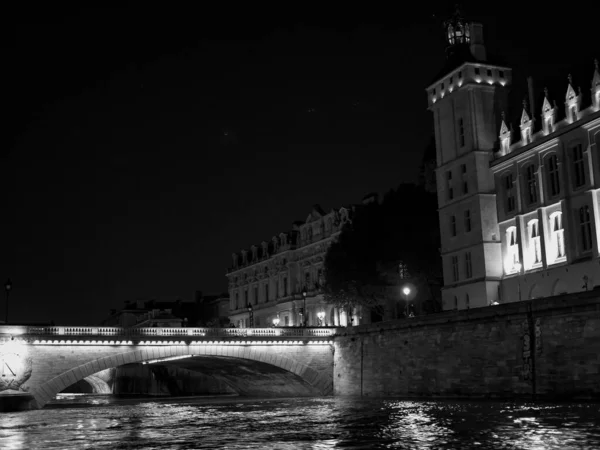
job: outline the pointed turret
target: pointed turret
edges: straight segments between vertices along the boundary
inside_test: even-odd
[[[599,63],[597,58],[594,61],[595,68],[592,80],[592,85],[591,89],[592,93],[592,100],[594,107],[596,110],[600,109],[600,78]]]
[[[532,140],[532,130],[533,122],[528,112],[528,104],[527,99],[523,99],[523,110],[521,116],[520,122],[521,134],[521,138],[523,145],[529,144]]]
[[[568,78],[568,86],[565,99],[566,117],[573,123],[577,121],[579,112],[580,111],[581,95],[576,94],[576,92],[573,86],[573,79],[570,73],[567,78]]]
[[[501,157],[509,153],[511,141],[511,131],[506,122],[505,112],[503,110],[501,113],[501,123],[499,136],[500,142],[500,147]]]
[[[544,88],[544,95],[545,93],[544,101],[542,107],[542,113],[541,113],[544,130],[545,134],[551,134],[554,130],[554,126],[556,119],[556,107],[553,107],[551,104],[547,88]]]

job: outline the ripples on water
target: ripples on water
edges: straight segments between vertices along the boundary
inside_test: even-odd
[[[206,399],[118,400],[107,397],[84,397],[76,401],[69,399],[66,403],[47,406],[44,410],[0,414],[0,449],[236,449],[359,449],[363,448],[436,449],[600,449],[600,404],[534,404],[490,402],[430,401],[413,401],[385,399],[312,398],[282,399]]]

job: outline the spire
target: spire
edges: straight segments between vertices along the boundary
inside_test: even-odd
[[[552,106],[550,102],[549,94],[548,89],[546,86],[544,89],[544,99],[542,107],[542,113],[543,115],[547,113],[552,110]]]
[[[577,95],[573,87],[573,81],[572,76],[570,73],[567,78],[568,78],[568,86],[566,96],[566,100],[569,101],[575,98]]]
[[[592,82],[592,89],[596,88],[596,89],[600,88],[600,77],[599,62],[597,58],[594,61],[595,70],[594,71]]]

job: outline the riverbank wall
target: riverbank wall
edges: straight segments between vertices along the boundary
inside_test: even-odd
[[[567,400],[582,399],[600,401],[600,289],[580,293],[459,311],[453,311],[427,316],[339,329],[334,341],[334,395],[456,398],[506,398]]]

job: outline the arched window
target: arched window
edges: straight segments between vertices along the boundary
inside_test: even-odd
[[[530,256],[533,265],[541,264],[542,261],[541,256],[541,246],[540,241],[539,222],[536,218],[528,222],[529,249]]]
[[[469,295],[467,292],[465,299],[465,303],[466,309],[469,309],[470,307],[470,300]]]
[[[505,273],[512,273],[516,271],[519,263],[519,250],[517,236],[517,231],[516,226],[512,226],[506,229],[505,241],[507,252],[507,256],[505,262]]]
[[[583,207],[579,208],[579,217],[580,235],[581,247],[582,251],[586,252],[591,250],[593,244],[592,237],[591,220],[590,209],[588,205],[584,205]]]
[[[531,205],[537,203],[538,200],[537,187],[536,169],[534,164],[528,164],[525,169],[525,174],[527,190],[526,199],[527,197],[527,203]]]
[[[551,234],[550,238],[551,242],[551,255],[554,261],[564,258],[565,254],[564,233],[562,217],[562,212],[556,211],[550,215],[549,222]]]
[[[545,162],[547,179],[548,188],[548,192],[551,197],[554,197],[560,194],[560,185],[559,168],[557,154],[553,154],[546,158]]]
[[[505,212],[510,213],[515,210],[516,206],[515,193],[514,195],[513,173],[509,173],[504,175],[502,179],[502,185],[504,190],[505,206]]]

